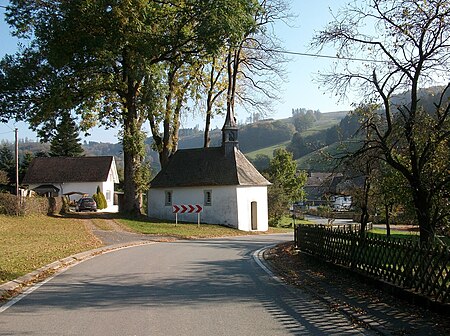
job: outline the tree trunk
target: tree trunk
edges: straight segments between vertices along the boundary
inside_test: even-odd
[[[207,97],[206,108],[206,118],[205,122],[204,139],[204,146],[202,147],[206,148],[210,146],[210,127],[211,121],[213,93],[214,79],[214,62],[213,65],[210,75],[210,87],[208,91]]]
[[[159,153],[159,159],[161,167],[162,168],[163,168],[168,165],[170,153],[168,148],[165,146],[164,145],[162,149]]]
[[[138,188],[136,181],[136,174],[141,163],[142,159],[139,150],[141,144],[138,142],[142,141],[139,136],[140,128],[138,121],[134,118],[130,117],[133,113],[128,114],[129,119],[124,122],[123,148],[124,158],[124,197],[121,212],[127,213],[133,215],[139,215],[141,212],[141,202],[142,198],[140,193],[137,192]]]
[[[206,148],[210,146],[210,140],[211,142],[210,135],[210,129],[211,117],[211,113],[207,111],[205,124],[204,137],[204,146],[202,147]]]
[[[369,220],[369,194],[371,186],[370,182],[369,177],[366,176],[365,178],[363,190],[364,194],[363,195],[363,202],[361,206],[362,213],[361,216],[361,229],[360,233],[361,237],[365,237],[366,233],[367,224]],[[370,171],[370,165],[368,161],[366,164],[366,172],[369,173]]]
[[[208,100],[206,111],[205,130],[204,136],[203,139],[203,147],[209,147],[209,146],[211,143],[211,139],[209,135],[210,134],[211,122],[211,108],[210,103]]]
[[[362,212],[361,215],[361,225],[360,236],[365,238],[367,225],[369,218],[368,208],[363,206],[364,207],[361,207]]]
[[[131,151],[127,151],[124,147],[124,184],[123,182],[124,194],[123,203],[121,208],[121,212],[133,215],[137,215],[140,214],[141,205],[140,201],[141,199],[140,195],[136,191],[137,187],[134,181],[135,169],[134,163],[136,159]]]
[[[210,127],[212,110],[213,100],[213,91],[215,83],[214,79],[215,59],[214,57],[213,61],[209,80],[209,89],[207,94],[206,109],[206,118],[205,122],[204,139],[204,148],[206,148],[210,146]]]
[[[204,149],[210,146],[211,139],[210,136],[210,127],[213,110],[213,106],[215,102],[221,95],[226,89],[218,89],[217,85],[223,69],[223,67],[219,69],[216,74],[216,58],[214,57],[212,61],[211,68],[209,75],[209,88],[207,93],[206,104],[206,115],[204,137]],[[214,95],[214,89],[218,90]]]
[[[432,205],[424,201],[420,202],[415,201],[416,212],[419,225],[420,239],[421,244],[427,244],[432,241],[435,235],[435,229],[433,224],[432,224],[430,212],[429,210]]]
[[[420,240],[421,244],[427,244],[434,238],[435,234],[435,228],[432,221],[431,211],[432,207],[432,203],[429,196],[429,191],[422,187],[420,181],[419,183],[417,178],[411,182],[412,193],[415,210],[419,227],[420,236]]]
[[[161,142],[158,147],[159,149],[159,158],[162,169],[167,165],[172,154],[177,150],[178,144],[178,136],[180,123],[179,122],[184,96],[190,85],[190,81],[188,81],[181,87],[177,85],[177,72],[179,69],[179,65],[175,65],[169,70],[168,79],[169,88],[166,96],[165,109],[165,113],[163,123],[163,131],[162,138],[159,138]]]
[[[128,90],[121,97],[123,101],[123,137],[122,142],[124,158],[124,197],[121,212],[133,215],[141,215],[141,194],[138,190],[138,186],[136,182],[136,176],[144,156],[144,140],[141,136],[141,128],[143,122],[139,116],[136,104],[140,80],[135,77],[131,65],[130,59],[132,52],[126,46],[123,50],[123,80],[126,84]]]
[[[391,232],[390,227],[390,206],[387,204],[385,204],[385,213],[386,229],[386,233],[387,237],[390,237]]]

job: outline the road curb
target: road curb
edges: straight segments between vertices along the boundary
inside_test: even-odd
[[[53,262],[11,281],[4,284],[0,285],[0,305],[2,300],[8,300],[21,293],[27,288],[48,278],[49,276],[62,271],[79,263],[99,255],[115,251],[126,248],[157,243],[156,241],[138,241],[136,242],[125,243],[105,246],[91,250],[78,253]]]

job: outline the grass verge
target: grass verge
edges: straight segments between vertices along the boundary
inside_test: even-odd
[[[288,216],[283,216],[278,223],[279,228],[289,228],[293,229],[294,222],[296,224],[303,224],[301,225],[308,224],[316,224],[312,222],[307,220],[293,219],[292,217]]]
[[[0,284],[10,281],[52,262],[76,253],[99,247],[101,244],[86,228],[82,221],[77,219],[42,216],[34,216],[16,217],[0,215]]]
[[[420,236],[418,231],[411,231],[391,230],[391,237],[394,238],[402,239],[419,240]],[[375,228],[369,231],[368,230],[369,235],[376,237],[381,235],[382,236],[386,236],[386,229]],[[443,244],[449,246],[450,246],[450,237],[442,236],[436,236],[434,240],[440,244]]]
[[[395,238],[407,238],[409,239],[413,237],[418,237],[420,232],[416,231],[394,230],[391,229],[391,230],[391,236]],[[386,235],[386,229],[376,228],[371,229],[373,230],[368,231],[368,233],[375,235]]]
[[[260,234],[283,233],[292,232],[292,229],[276,228],[271,228],[266,232],[251,232],[241,231],[231,228],[219,225],[201,224],[199,228],[197,224],[183,223],[178,223],[178,224],[166,222],[148,220],[144,219],[117,219],[118,222],[130,228],[134,231],[145,234],[164,235],[185,239],[222,237],[233,236],[240,236],[252,234]]]

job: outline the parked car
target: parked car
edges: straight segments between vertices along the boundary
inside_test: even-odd
[[[76,210],[77,212],[84,211],[97,211],[97,205],[95,201],[92,197],[84,197],[79,199],[76,205]]]

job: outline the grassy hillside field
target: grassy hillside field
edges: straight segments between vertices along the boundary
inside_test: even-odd
[[[341,143],[335,143],[329,146],[324,147],[320,150],[310,153],[296,160],[298,168],[302,170],[312,171],[319,172],[327,172],[332,171],[338,162],[338,158],[342,156],[345,152],[351,152],[355,150],[360,146],[360,142],[349,141],[345,141]]]
[[[340,111],[338,112],[321,113],[321,118],[314,123],[310,128],[302,132],[301,133],[302,137],[313,135],[339,124],[340,121],[347,115],[348,111]],[[258,155],[266,155],[272,159],[274,150],[280,148],[285,148],[291,141],[286,141],[267,147],[263,147],[253,151],[244,153],[248,158],[253,159]],[[315,152],[308,155],[306,155],[311,157],[306,161],[311,159],[315,160],[319,159],[319,155]],[[288,118],[281,121],[290,122],[291,118]],[[302,167],[307,165],[302,162]],[[299,159],[299,163],[300,162],[303,158]],[[313,161],[310,162],[313,163]]]

